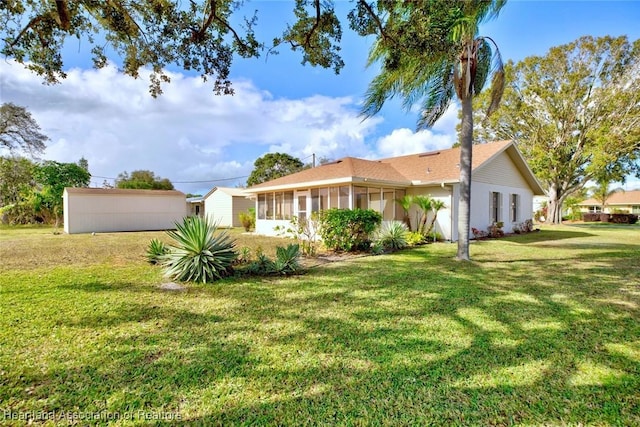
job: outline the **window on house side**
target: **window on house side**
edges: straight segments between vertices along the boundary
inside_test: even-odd
[[[383,219],[386,221],[390,221],[396,219],[394,214],[396,202],[394,200],[394,189],[383,189],[383,199],[382,203]]]
[[[492,223],[501,221],[501,193],[497,192],[490,192],[490,220]]]
[[[380,213],[382,213],[381,199],[381,190],[378,188],[369,188],[369,208],[374,210]]]
[[[349,201],[349,197],[350,187],[348,186],[342,186],[340,187],[339,188],[339,201],[338,208],[343,209],[350,209],[351,207]]]
[[[288,191],[290,192],[284,192],[283,195],[283,206],[282,211],[284,220],[289,220],[292,218],[293,214],[293,191]]]
[[[364,209],[368,209],[368,192],[366,187],[353,187],[354,191],[354,208]]]
[[[511,194],[511,204],[510,208],[511,216],[511,222],[515,223],[518,222],[519,200],[519,195],[517,194]]]
[[[259,194],[258,197],[258,219],[266,219],[267,205],[266,207],[267,194]]]
[[[404,211],[401,205],[396,201],[401,199],[406,195],[406,191],[404,190],[400,190],[396,189],[395,192],[394,202],[395,210],[395,220],[403,220],[404,218]]]
[[[339,196],[338,187],[329,187],[328,191],[329,193],[329,208],[338,208],[339,206]]]

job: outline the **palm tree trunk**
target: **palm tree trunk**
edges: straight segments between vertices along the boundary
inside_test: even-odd
[[[458,243],[457,260],[470,260],[469,249],[470,209],[471,181],[472,157],[473,134],[472,95],[467,93],[461,100],[462,108],[460,158],[460,194],[458,208]]]

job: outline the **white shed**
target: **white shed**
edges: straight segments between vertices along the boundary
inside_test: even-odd
[[[240,212],[246,212],[250,208],[255,208],[255,202],[247,197],[247,195],[242,188],[214,187],[211,191],[204,196],[204,214],[215,222],[221,227],[241,227],[242,225],[239,219]]]
[[[140,231],[174,229],[176,222],[181,222],[188,213],[185,194],[179,191],[87,188],[65,188],[63,196],[64,208],[64,229],[67,234],[97,232]]]

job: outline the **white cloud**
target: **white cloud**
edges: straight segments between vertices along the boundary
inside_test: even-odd
[[[270,151],[284,151],[301,159],[315,154],[319,157],[366,156],[372,151],[365,143],[382,119],[378,117],[362,122],[354,101],[351,97],[314,96],[301,99],[277,98],[246,80],[234,81],[235,96],[215,96],[209,86],[197,78],[171,73],[172,82],[164,87],[164,94],[155,100],[148,94],[148,80],[141,78],[136,80],[118,73],[114,65],[98,70],[71,69],[62,84],[51,86],[43,85],[41,78],[11,61],[1,61],[0,66],[0,87],[2,91],[2,102],[12,102],[26,107],[51,139],[43,158],[73,163],[84,155],[94,176],[115,177],[120,172],[146,168],[174,181],[197,181],[221,179],[249,175],[256,158]],[[241,179],[214,183],[176,184],[177,188],[187,192],[205,191],[215,185],[234,185],[245,181]],[[104,178],[94,178],[92,184],[101,185]]]
[[[439,134],[435,133],[430,130],[424,130],[415,133],[409,129],[405,128],[393,130],[390,134],[383,137],[378,140],[377,145],[378,152],[385,157],[391,157],[443,149],[451,148],[455,141],[455,136],[451,134]]]

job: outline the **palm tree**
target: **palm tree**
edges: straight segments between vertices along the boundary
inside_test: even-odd
[[[442,209],[446,207],[445,203],[443,201],[434,199],[431,204],[431,209],[433,213],[433,216],[430,223],[429,227],[425,233],[425,236],[428,236],[434,228],[436,220],[437,220],[437,213]]]
[[[376,15],[368,24],[378,27],[379,35],[369,54],[369,65],[380,63],[381,70],[368,87],[362,113],[367,118],[379,112],[386,100],[398,95],[403,99],[403,108],[410,109],[416,104],[420,105],[422,113],[417,125],[418,130],[431,127],[447,110],[455,95],[462,105],[460,165],[460,184],[457,259],[469,261],[470,201],[473,132],[472,98],[482,90],[488,78],[492,76],[491,101],[487,114],[497,109],[504,89],[504,72],[499,52],[492,38],[477,36],[480,23],[496,17],[507,0],[463,1],[438,0],[428,2],[379,2],[378,7],[385,15]],[[370,10],[372,6],[360,1],[363,11]],[[378,16],[384,16],[383,22]]]
[[[610,189],[610,185],[611,181],[606,178],[602,178],[597,181],[596,185],[591,188],[592,197],[596,200],[601,203],[601,211],[604,212],[607,200],[614,194],[618,192],[624,191],[624,189],[619,187]]]
[[[421,234],[426,235],[425,233],[428,214],[432,209],[433,200],[430,195],[421,195],[413,197],[413,201],[420,211],[420,216],[417,226],[418,230]]]
[[[404,214],[403,221],[407,226],[409,231],[412,231],[411,222],[409,214],[409,208],[413,205],[414,201],[413,200],[413,196],[409,195],[407,195],[395,200],[403,209]]]

